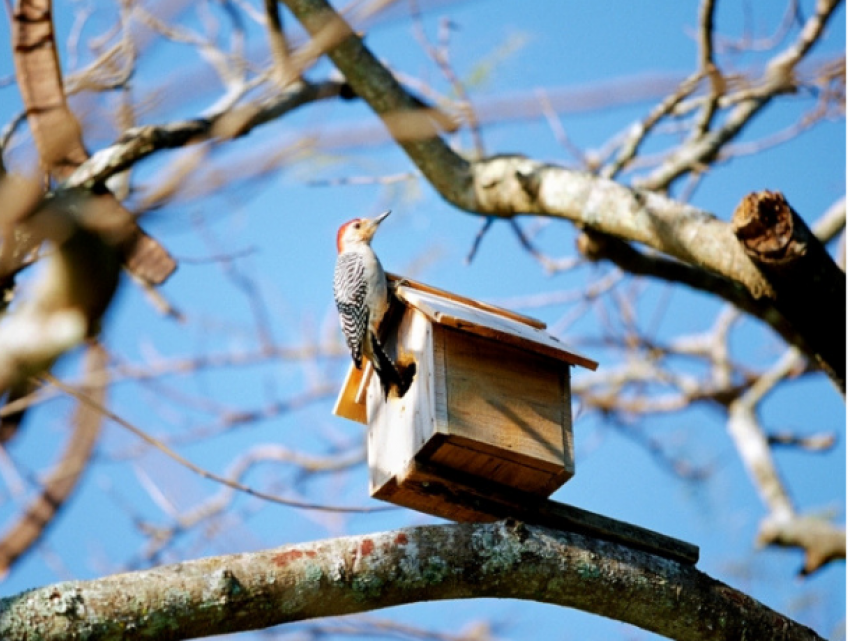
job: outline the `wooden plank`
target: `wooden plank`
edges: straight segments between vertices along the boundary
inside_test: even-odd
[[[569,351],[562,343],[542,329],[528,325],[507,317],[454,300],[440,297],[431,293],[399,285],[396,289],[396,296],[406,304],[420,310],[436,323],[509,344],[572,364],[594,370],[599,366],[596,362]]]
[[[419,455],[418,459],[432,465],[449,468],[505,486],[514,490],[547,497],[560,487],[571,477],[561,465],[547,465],[539,460],[516,453],[503,450],[475,441],[454,436],[450,436],[442,440],[428,455]]]
[[[342,387],[338,395],[333,411],[334,415],[364,424],[367,424],[366,404],[361,402],[357,399],[363,373],[352,364],[348,371]]]
[[[367,414],[369,418],[368,453],[371,492],[375,493],[405,469],[426,440],[432,438],[434,433],[433,368],[431,323],[423,314],[412,308],[406,308],[396,324],[388,328],[388,339],[385,344],[390,359],[415,359],[417,368],[410,387],[402,399],[391,393],[389,399],[384,399],[377,376],[372,376],[366,395]]]
[[[550,523],[559,528],[577,532],[655,554],[662,557],[693,565],[699,561],[699,547],[687,542],[638,526],[573,506],[547,499],[540,514],[539,522],[542,526]]]
[[[568,475],[568,479],[573,477],[575,473],[575,466],[574,443],[573,422],[571,398],[571,374],[569,368],[565,368],[562,374],[561,382],[562,384],[562,393],[561,397],[562,409],[564,419],[562,427],[563,431],[564,447],[563,466]]]
[[[562,372],[569,367],[562,362],[523,351],[511,346],[445,328],[439,328],[445,337],[445,350],[448,399],[448,433],[490,445],[498,449],[520,454],[562,467],[564,458]]]
[[[433,398],[434,406],[434,433],[449,435],[448,420],[448,389],[446,355],[446,344],[445,332],[440,328],[429,324],[433,341],[433,350],[434,394]],[[421,315],[426,318],[424,314]]]
[[[453,471],[426,465],[417,461],[395,479],[394,491],[375,497],[452,520],[464,522],[488,522],[508,518],[561,530],[575,532],[646,552],[684,564],[695,565],[699,559],[699,548],[693,544],[641,527],[572,506],[510,490],[467,477]]]
[[[433,294],[442,298],[455,301],[498,315],[503,316],[538,329],[545,329],[547,324],[535,318],[469,298],[438,288],[416,281],[411,280],[388,272],[387,277],[391,284],[397,284],[402,280],[407,287]]]
[[[358,370],[360,373],[360,382],[357,386],[354,401],[359,405],[365,407],[369,386],[373,373],[373,366],[371,362],[367,362],[364,358],[364,363],[362,369]],[[353,380],[352,383],[357,382]]]
[[[430,321],[416,309],[407,308],[399,328],[399,345],[403,345],[407,354],[416,360],[417,369],[411,389],[416,396],[410,396],[410,390],[404,400],[412,413],[413,449],[408,455],[408,459],[412,458],[415,454],[436,431],[438,407],[435,403],[435,351],[432,325]]]

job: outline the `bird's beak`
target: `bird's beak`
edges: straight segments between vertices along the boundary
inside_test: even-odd
[[[380,223],[391,213],[391,209],[385,212],[372,219],[368,219],[368,226],[365,232],[364,236],[369,240],[373,237],[377,230]]]

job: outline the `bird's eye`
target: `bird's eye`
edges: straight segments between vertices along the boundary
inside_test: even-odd
[[[360,229],[361,225],[360,222],[357,222],[352,226],[356,229]]]

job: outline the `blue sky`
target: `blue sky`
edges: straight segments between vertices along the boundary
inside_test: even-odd
[[[607,272],[605,266],[591,266],[550,277],[521,248],[505,223],[494,224],[471,265],[464,261],[482,221],[449,207],[422,181],[337,186],[321,182],[340,178],[389,176],[413,170],[408,160],[390,143],[361,149],[325,149],[321,154],[280,164],[264,179],[240,184],[211,199],[179,201],[145,218],[144,225],[184,262],[162,293],[187,315],[183,325],[163,317],[127,282],[109,315],[104,334],[111,349],[133,363],[256,348],[251,304],[218,263],[202,260],[219,253],[244,253],[234,266],[252,279],[264,299],[274,341],[287,347],[320,341],[338,331],[330,292],[336,227],[352,217],[394,209],[374,242],[386,268],[468,296],[499,303],[532,294],[581,288]],[[764,510],[726,433],[724,415],[712,409],[695,408],[679,414],[645,420],[635,427],[662,440],[671,449],[713,470],[707,483],[687,483],[665,471],[620,428],[591,416],[576,421],[577,476],[555,495],[556,499],[690,541],[702,547],[701,569],[812,626],[826,638],[843,638],[845,564],[834,564],[806,581],[794,577],[803,559],[797,551],[755,551],[753,541]],[[426,32],[435,40],[441,15],[452,17],[452,61],[459,77],[477,79],[468,91],[482,108],[496,99],[545,89],[558,96],[588,86],[612,87],[620,79],[683,78],[695,68],[695,3],[576,3],[551,0],[523,5],[498,0],[424,4]],[[137,558],[144,541],[132,523],[136,516],[164,525],[170,520],[143,489],[150,478],[183,510],[219,489],[153,452],[140,453],[137,441],[116,425],[107,426],[97,464],[40,549],[19,564],[1,587],[4,594],[66,578],[87,578],[121,570]],[[845,192],[845,123],[820,124],[795,141],[718,166],[701,184],[690,202],[726,220],[745,193],[765,188],[781,190],[806,221],[813,221]],[[201,410],[183,411],[167,401],[167,391],[209,399],[233,409],[251,410],[304,390],[311,376],[341,379],[348,361],[327,358],[311,373],[299,365],[276,361],[167,378],[160,388],[121,383],[112,391],[112,408],[160,438],[193,427],[215,425],[215,417]],[[843,523],[845,504],[844,407],[824,376],[811,376],[786,385],[763,405],[761,418],[768,427],[808,433],[836,431],[841,445],[826,455],[779,450],[775,457],[801,511],[832,512]],[[187,558],[430,522],[435,519],[401,510],[361,517],[327,518],[241,499],[239,516],[223,523],[224,532],[210,545],[191,535],[181,538],[175,553]],[[400,607],[378,615],[455,632],[471,620],[495,617],[502,638],[521,639],[542,626],[548,639],[655,638],[615,622],[536,603],[482,601]],[[220,474],[245,448],[277,443],[315,454],[362,438],[362,428],[330,415],[331,397],[180,450],[192,460]],[[154,40],[145,50],[132,90],[140,105],[149,90],[173,78],[169,91],[139,116],[141,122],[162,122],[199,113],[219,96],[215,82],[203,82],[203,64],[189,49]],[[214,152],[204,167],[235,171],[247,165],[258,150],[276,150],[308,128],[367,126],[374,120],[363,104],[329,101],[255,130],[230,151]],[[642,291],[635,308],[643,325],[662,309],[657,331],[662,338],[710,329],[720,307],[709,296],[653,284]],[[542,117],[490,124],[483,135],[488,153],[520,153],[551,162],[573,163]],[[413,39],[409,21],[398,17],[372,26],[365,42],[396,70],[421,77],[448,94],[446,84]],[[574,145],[594,150],[648,112],[651,102],[604,109],[565,108],[559,119]],[[10,454],[29,470],[39,470],[57,455],[52,445],[65,438],[70,403],[59,400],[36,412]],[[302,488],[311,499],[369,506],[365,469],[296,486],[289,470],[268,466],[246,480],[281,491]],[[736,357],[761,368],[782,354],[783,344],[754,321],[745,320],[733,332]],[[772,33],[780,18],[762,5],[722,1],[716,23],[723,34],[738,36],[747,19],[761,35]],[[802,98],[789,95],[744,132],[746,141],[793,124]],[[561,338],[605,367],[615,364],[610,352],[578,339],[596,333],[599,320],[589,313]],[[104,104],[76,100],[92,149],[116,137],[104,118]],[[554,257],[574,254],[575,229],[553,222],[535,240]],[[845,16],[843,6],[811,59],[822,59],[845,48]],[[554,325],[572,310],[570,304],[519,309]],[[15,86],[0,89],[0,124],[21,110]],[[83,34],[101,33],[115,16],[107,4],[97,7]],[[56,5],[60,42],[66,42],[77,2]],[[140,185],[166,169],[162,160],[142,164],[133,175]],[[734,61],[739,71],[755,71],[764,57],[744,55]],[[0,49],[0,78],[14,73],[8,48]],[[0,517],[9,520],[18,504],[4,497]],[[253,29],[248,39],[263,56],[263,34]],[[316,80],[330,71],[324,61],[309,73]],[[70,358],[59,371],[73,373],[78,364]],[[184,22],[196,28],[201,22],[187,11]],[[80,64],[92,57],[81,48]],[[814,3],[802,2],[805,16]]]

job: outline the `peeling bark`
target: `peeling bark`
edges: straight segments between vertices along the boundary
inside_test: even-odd
[[[534,600],[582,610],[635,625],[674,639],[700,641],[753,639],[816,640],[821,638],[812,631],[690,566],[573,533],[560,532],[513,522],[462,524],[421,527],[307,543],[247,554],[209,558],[85,582],[64,582],[0,600],[0,636],[8,641],[39,638],[45,641],[73,638],[100,639],[179,639],[261,628],[305,619],[362,612],[412,602],[489,597]]]

